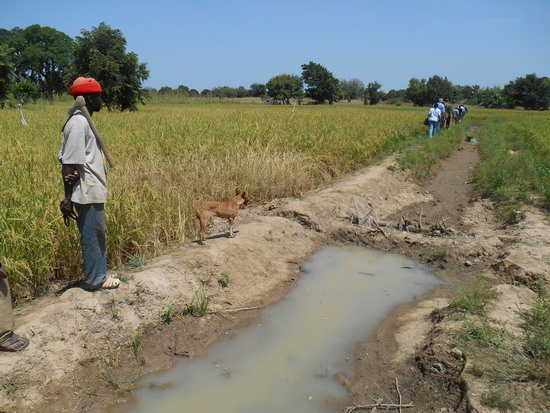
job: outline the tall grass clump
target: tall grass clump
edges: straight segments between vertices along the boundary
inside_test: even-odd
[[[449,300],[449,307],[457,312],[479,316],[483,316],[485,313],[488,306],[498,297],[498,293],[492,289],[489,283],[482,276],[478,276],[467,284],[458,287],[457,293]]]
[[[190,100],[184,103],[162,103],[148,105],[135,112],[100,112],[93,115],[117,166],[108,171],[109,200],[106,204],[109,268],[127,265],[137,256],[146,259],[171,246],[185,241],[196,233],[194,209],[202,201],[227,199],[239,187],[251,193],[255,202],[261,202],[277,197],[295,196],[337,177],[363,167],[401,145],[406,139],[420,132],[419,109],[413,108],[319,105],[285,106],[220,103],[198,104]],[[52,289],[52,283],[64,284],[81,278],[81,260],[78,231],[73,223],[66,229],[58,208],[63,191],[57,155],[62,139],[60,130],[66,118],[66,111],[71,101],[63,101],[24,106],[29,127],[21,126],[16,108],[0,110],[0,182],[0,255],[5,259],[15,300],[36,297]]]
[[[533,359],[536,365],[531,371],[532,377],[537,380],[550,386],[550,299],[544,291],[541,291],[538,296],[532,308],[524,314],[525,321],[524,328],[526,332],[526,348],[527,352]]]
[[[547,113],[529,113],[521,112],[521,116],[515,111],[509,111],[506,116],[490,119],[485,126],[481,133],[479,145],[483,160],[475,172],[475,187],[479,192],[496,200],[499,206],[499,212],[504,222],[515,223],[521,216],[521,207],[526,204],[535,203],[545,209],[550,210],[550,118]]]

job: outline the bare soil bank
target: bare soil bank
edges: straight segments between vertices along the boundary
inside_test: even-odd
[[[519,311],[532,305],[536,278],[549,281],[550,235],[548,217],[534,209],[526,211],[526,218],[517,225],[506,228],[499,227],[489,201],[472,197],[469,187],[469,174],[479,158],[475,144],[464,142],[454,156],[442,162],[439,174],[426,186],[415,184],[405,172],[388,170],[395,160],[391,158],[325,188],[313,191],[301,199],[282,199],[241,211],[236,220],[236,238],[225,237],[226,223],[217,220],[211,228],[205,246],[188,243],[134,271],[120,274],[129,280],[117,290],[92,293],[75,288],[36,301],[17,311],[17,331],[31,338],[31,345],[24,353],[0,353],[0,406],[7,412],[100,412],[130,398],[134,381],[142,375],[170,368],[174,355],[190,357],[222,337],[229,329],[245,325],[256,317],[256,310],[247,308],[270,305],[280,299],[301,276],[300,263],[324,245],[338,243],[364,245],[409,256],[429,265],[432,272],[449,284],[410,304],[399,307],[381,325],[372,340],[359,346],[356,360],[357,374],[353,377],[337,376],[352,394],[348,405],[367,405],[376,401],[413,403],[415,407],[406,411],[489,411],[478,399],[488,384],[468,373],[467,353],[460,355],[452,343],[452,320],[434,316],[434,310],[444,308],[453,289],[480,273],[489,276],[502,292],[490,318],[507,329],[514,330],[519,326]],[[209,297],[209,310],[217,313],[203,317],[181,316],[181,311],[191,300]],[[361,226],[350,221],[348,211],[352,197],[366,215],[373,209],[376,215],[373,226]],[[217,281],[225,277],[230,283],[224,287]],[[383,227],[389,221],[402,229]],[[164,322],[171,314],[169,305],[175,315],[170,323]]]

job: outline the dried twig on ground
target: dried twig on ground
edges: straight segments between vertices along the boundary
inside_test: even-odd
[[[399,413],[403,412],[402,411],[401,405],[402,401],[402,397],[400,392],[399,385],[397,377],[395,379],[396,390],[398,394],[398,397]]]
[[[226,309],[214,310],[210,310],[206,313],[211,314],[230,313],[234,313],[242,311],[248,311],[252,310],[261,309],[264,307],[262,306],[257,306],[253,307],[246,307],[242,308]]]
[[[351,222],[360,226],[368,229],[373,232],[381,232],[385,237],[389,237],[389,232],[391,228],[391,223],[379,220],[373,206],[369,213],[365,215],[362,211],[356,200],[352,197],[349,204],[348,212]]]
[[[447,235],[451,235],[455,233],[455,232],[454,228],[450,227],[447,226],[446,222],[447,218],[441,217],[439,217],[437,221],[431,228],[432,231],[442,233]]]
[[[415,406],[412,402],[405,404],[402,403],[402,396],[400,390],[399,383],[397,377],[395,379],[395,385],[398,396],[398,403],[393,403],[390,399],[390,403],[383,403],[383,399],[373,399],[374,403],[370,404],[358,405],[349,406],[345,408],[344,412],[349,413],[353,412],[359,409],[372,409],[371,413],[376,411],[379,407],[380,409],[393,410],[397,410],[401,413],[403,408],[412,408]],[[382,392],[389,398],[383,391]]]
[[[350,406],[345,408],[345,413],[350,413],[356,410],[361,409],[375,409],[379,408],[389,410],[397,410],[401,411],[402,408],[414,408],[414,403],[402,404],[396,404],[376,403],[374,404],[360,405],[356,405]]]

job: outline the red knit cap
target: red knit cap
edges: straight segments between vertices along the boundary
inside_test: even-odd
[[[73,96],[83,95],[86,94],[101,93],[102,91],[101,85],[95,79],[91,78],[82,77],[78,77],[70,88],[70,94]]]

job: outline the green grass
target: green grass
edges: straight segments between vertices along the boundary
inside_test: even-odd
[[[223,288],[227,288],[229,285],[231,281],[228,273],[224,272],[221,275],[223,276],[218,280],[218,284]]]
[[[490,347],[495,347],[501,345],[506,339],[506,334],[503,329],[494,327],[485,321],[477,322],[465,321],[462,326],[462,328],[458,333],[459,341],[466,343],[470,341],[474,341],[481,346]]]
[[[162,322],[168,323],[172,321],[174,316],[174,306],[172,305],[168,305],[165,311],[161,313],[161,319],[164,321]]]
[[[492,390],[482,395],[481,402],[487,406],[495,408],[502,412],[513,411],[515,407],[508,395],[505,392],[497,390]]]
[[[458,287],[457,292],[449,302],[449,307],[452,309],[461,313],[482,316],[484,315],[488,307],[494,299],[498,297],[498,293],[492,289],[489,283],[481,276],[477,276],[474,280],[465,285]]]
[[[136,330],[136,331],[132,340],[132,348],[134,355],[140,364],[143,365],[145,364],[145,358],[143,352],[143,335],[145,334],[145,330],[141,329]]]
[[[488,120],[481,133],[479,146],[483,161],[475,171],[475,187],[479,192],[496,200],[499,206],[499,214],[504,222],[510,224],[517,222],[523,216],[522,205],[534,203],[544,209],[550,210],[550,118],[547,112],[535,113],[528,116],[511,111],[507,117],[499,117]]]
[[[545,384],[546,386],[550,386],[550,300],[544,290],[541,290],[532,308],[524,314],[525,324],[524,323],[525,335],[525,348],[527,353],[533,360],[533,366],[530,370],[530,377],[533,379]]]
[[[199,289],[191,299],[191,301],[185,305],[182,314],[185,315],[189,315],[197,317],[201,317],[207,315],[209,311],[209,305],[211,298],[208,294],[205,286],[201,286]]]

